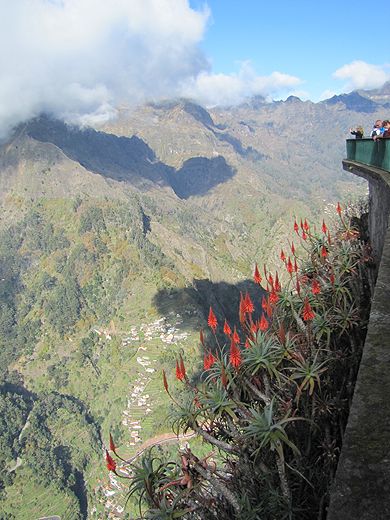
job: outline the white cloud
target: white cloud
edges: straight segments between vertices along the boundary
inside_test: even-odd
[[[183,82],[182,91],[183,96],[189,97],[207,106],[212,106],[221,105],[226,106],[238,104],[244,102],[249,96],[260,95],[267,97],[271,96],[276,97],[287,91],[290,95],[292,93],[291,88],[302,83],[299,78],[277,72],[273,72],[270,76],[264,77],[256,75],[248,62],[244,62],[239,74],[232,74],[228,75],[220,74],[216,75],[209,72],[202,72],[196,77]]]
[[[277,72],[265,77],[257,76],[247,62],[243,64],[238,74],[224,75],[212,75],[211,65],[199,45],[211,20],[211,13],[206,4],[201,11],[190,9],[189,0],[0,0],[0,138],[14,125],[45,110],[68,121],[86,123],[106,120],[116,116],[116,107],[122,104],[131,107],[146,101],[179,96],[187,96],[209,106],[219,104],[230,105],[242,102],[249,96],[256,95],[279,97],[293,92],[294,87],[302,83],[298,78]]]
[[[384,69],[389,68],[389,65],[378,66],[369,64],[363,61],[354,61],[351,63],[345,65],[332,74],[335,78],[348,81],[340,90],[340,92],[349,92],[356,89],[372,89],[381,87],[386,81],[390,80],[390,76]]]
[[[294,90],[291,94],[288,95],[293,95],[299,98],[303,101],[306,101],[310,99],[311,97],[310,93],[306,91],[301,89],[296,89],[298,90]]]
[[[132,105],[151,99],[180,94],[178,86],[185,78],[195,76],[211,67],[204,55],[199,49],[210,13],[206,6],[201,12],[191,9],[187,0],[3,0],[0,3],[0,71],[0,119],[3,132],[12,125],[46,110],[69,119],[85,121],[111,117],[115,112],[114,107],[123,102]]]
[[[335,95],[337,95],[341,92],[336,92],[331,90],[327,90],[323,92],[320,97],[320,101],[331,98],[332,97]]]

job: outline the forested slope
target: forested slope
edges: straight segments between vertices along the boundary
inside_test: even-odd
[[[269,104],[258,98],[238,108],[207,110],[187,100],[145,106],[130,114],[124,108],[118,121],[96,129],[77,129],[44,115],[19,127],[0,151],[0,314],[1,405],[13,420],[1,423],[2,465],[7,468],[3,504],[7,513],[26,520],[35,496],[46,497],[54,493],[63,517],[76,518],[97,505],[101,496],[95,493],[103,466],[101,438],[105,440],[111,427],[120,443],[129,443],[129,430],[123,426],[122,411],[128,407],[130,386],[139,375],[138,348],[146,344],[147,328],[154,320],[165,318],[165,338],[178,319],[188,337],[165,345],[157,335],[149,345],[157,367],[168,369],[180,353],[196,373],[202,360],[197,331],[212,304],[218,318],[228,317],[233,325],[241,293],[247,290],[258,307],[262,299],[252,284],[254,262],[263,262],[277,270],[282,264],[280,249],[293,234],[290,223],[303,217],[316,225],[337,201],[365,194],[366,187],[341,170],[345,139],[354,120],[366,127],[384,112],[384,104],[367,105],[357,97],[316,104],[295,99]],[[165,403],[160,397],[161,373],[156,370],[151,382],[157,401],[156,412],[142,419],[147,436],[164,430]],[[43,498],[35,516],[44,516],[49,507]],[[138,339],[132,341],[132,329],[137,329]]]

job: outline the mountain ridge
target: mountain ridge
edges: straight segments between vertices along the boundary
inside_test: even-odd
[[[199,325],[208,336],[207,317],[211,305],[220,324],[225,317],[240,332],[237,313],[241,297],[247,290],[259,314],[261,310],[262,292],[252,279],[255,262],[289,278],[281,257],[281,247],[288,255],[295,237],[293,223],[306,219],[319,229],[324,215],[329,226],[337,203],[366,194],[367,186],[340,169],[350,125],[361,123],[367,128],[385,109],[378,103],[375,114],[347,108],[356,105],[339,100],[334,104],[303,102],[295,98],[272,103],[256,98],[239,107],[205,109],[186,99],[145,105],[130,113],[124,106],[117,121],[80,130],[45,114],[19,127],[0,151],[0,376],[14,378],[13,368],[25,377],[24,387],[42,397],[42,403],[64,401],[68,410],[60,417],[36,419],[34,430],[25,429],[31,447],[36,444],[41,428],[56,449],[36,454],[32,448],[20,467],[4,477],[7,508],[25,520],[30,518],[23,499],[29,500],[39,479],[40,465],[45,464],[46,485],[38,487],[47,507],[49,496],[55,496],[70,520],[87,515],[82,503],[86,495],[89,509],[101,507],[100,480],[105,473],[100,452],[111,431],[125,450],[130,435],[122,414],[128,410],[129,377],[139,378],[138,347],[146,348],[146,327],[152,321],[185,319],[188,335],[185,343],[162,344],[160,337],[155,337],[152,356],[156,358],[153,395],[160,399],[161,379],[160,367],[166,371],[171,389],[175,385],[174,364],[180,352],[187,366],[197,373],[202,356],[199,340]],[[23,457],[23,444],[9,442],[5,433],[0,436],[3,448],[0,458],[1,467]],[[12,423],[12,439],[18,439],[28,414],[16,394],[13,409],[18,420]],[[162,429],[164,411],[160,408],[142,420],[146,433]],[[89,413],[84,417],[74,418],[73,396]],[[76,481],[83,488],[79,498],[67,495]],[[10,397],[0,394],[0,398],[11,409]],[[62,477],[61,456],[65,465],[66,481]],[[57,485],[55,492],[48,484],[50,477]],[[140,336],[133,340],[135,326]],[[79,437],[79,418],[83,433]]]

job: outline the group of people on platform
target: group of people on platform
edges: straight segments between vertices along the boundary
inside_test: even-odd
[[[379,138],[390,138],[390,121],[388,120],[380,121],[382,120],[377,120],[374,125],[373,129],[370,134],[370,137],[374,139],[375,141]],[[357,139],[362,139],[364,136],[364,132],[362,126],[358,126],[355,132],[351,127],[350,129],[350,133],[356,136]]]

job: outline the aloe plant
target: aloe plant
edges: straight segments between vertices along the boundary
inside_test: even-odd
[[[211,464],[210,457],[199,460],[191,450],[179,454],[181,464],[151,459],[138,469],[130,491],[145,500],[147,507],[145,518],[162,519],[184,518],[193,519],[281,520],[286,518],[308,520],[322,515],[339,454],[362,343],[366,316],[362,304],[368,298],[356,276],[362,273],[364,249],[347,225],[332,238],[324,222],[320,234],[311,229],[306,221],[293,226],[309,256],[307,262],[298,258],[293,243],[289,258],[282,249],[281,259],[285,262],[287,283],[282,287],[277,273],[273,274],[264,267],[264,280],[268,294],[259,310],[255,310],[248,294],[240,296],[239,317],[244,341],[240,341],[236,328],[233,333],[226,320],[218,320],[210,307],[208,322],[216,341],[218,324],[224,323],[223,330],[231,343],[222,348],[217,342],[216,358],[205,344],[201,329],[200,342],[204,349],[204,373],[200,381],[194,382],[188,374],[181,357],[173,368],[179,385],[193,392],[193,398],[183,404],[170,393],[164,373],[164,386],[176,407],[171,417],[174,431],[178,434],[191,429],[219,455]],[[256,264],[254,281],[261,285],[262,279]]]

